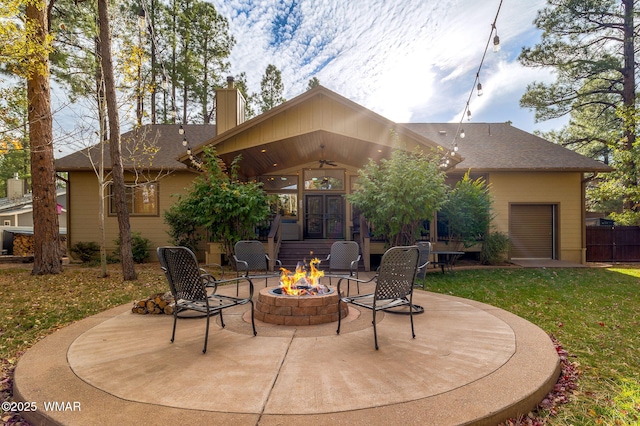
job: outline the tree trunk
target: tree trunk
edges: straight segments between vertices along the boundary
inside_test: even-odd
[[[127,208],[123,166],[121,156],[119,119],[116,100],[115,81],[113,69],[111,50],[110,27],[108,13],[108,0],[98,0],[98,7],[99,21],[101,64],[105,87],[105,92],[108,114],[110,149],[112,164],[113,191],[119,228],[120,244],[120,258],[124,281],[138,279],[135,271],[132,252],[132,243],[129,219],[129,213]]]
[[[623,0],[624,12],[624,40],[623,44],[624,58],[624,66],[622,71],[623,77],[623,102],[625,109],[625,113],[623,121],[623,136],[625,140],[625,150],[632,154],[634,149],[636,140],[636,113],[635,106],[636,102],[635,63],[635,47],[634,43],[635,39],[634,14],[634,0]],[[629,154],[628,158],[626,182],[627,188],[635,188],[631,192],[635,193],[639,183],[638,168],[635,157]],[[626,197],[624,204],[624,210],[631,211],[638,211],[638,204],[630,197]]]
[[[101,273],[100,277],[104,278],[108,276],[107,271],[106,239],[105,220],[105,195],[104,156],[104,151],[107,140],[107,119],[104,82],[101,65],[96,68],[96,98],[98,109],[100,153],[98,176],[99,192],[99,228],[101,240],[100,241],[100,257]],[[96,58],[100,58],[100,37],[96,36],[94,40]],[[96,17],[96,25],[100,24]]]
[[[60,239],[59,238],[59,224],[57,210],[57,198],[55,181],[52,118],[50,104],[49,60],[47,56],[38,56],[29,58],[32,63],[41,65],[27,78],[27,91],[29,102],[28,112],[33,199],[34,236],[34,262],[32,275],[55,274],[62,272]],[[48,31],[48,22],[46,18],[46,3],[41,0],[40,2],[28,3],[26,9],[27,19],[35,24],[36,37],[44,46],[47,42],[46,38]]]

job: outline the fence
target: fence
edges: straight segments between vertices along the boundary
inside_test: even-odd
[[[640,227],[634,226],[586,226],[586,260],[589,262],[640,262]]]

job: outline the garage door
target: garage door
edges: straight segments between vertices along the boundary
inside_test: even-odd
[[[511,206],[510,219],[510,236],[512,244],[511,253],[511,258],[518,259],[555,259],[555,216],[556,206],[539,204],[533,205],[516,204]]]

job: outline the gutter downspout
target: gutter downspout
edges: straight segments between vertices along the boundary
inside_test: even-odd
[[[593,180],[598,176],[598,172],[593,172],[593,175],[587,177],[582,179],[581,184],[581,203],[582,205],[581,214],[581,264],[586,264],[586,199],[586,185]]]

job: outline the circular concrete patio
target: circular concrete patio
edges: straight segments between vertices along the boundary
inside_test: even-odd
[[[252,336],[247,305],[225,312],[225,330],[212,323],[207,354],[202,353],[205,319],[179,319],[174,343],[169,343],[173,317],[132,314],[128,305],[93,316],[52,334],[26,352],[16,368],[14,391],[16,400],[36,402],[40,410],[23,415],[34,424],[63,424],[67,425],[148,423],[167,424],[183,423],[260,425],[381,424],[457,425],[470,423],[492,425],[511,416],[530,411],[554,385],[560,371],[560,362],[550,339],[539,327],[501,309],[464,299],[416,290],[413,302],[425,307],[425,313],[414,316],[417,337],[411,340],[409,317],[387,313],[378,318],[379,352],[374,349],[370,311],[351,308],[340,335],[336,335],[336,323],[294,327],[257,323],[258,335]],[[44,402],[68,402],[81,410],[44,411]]]

